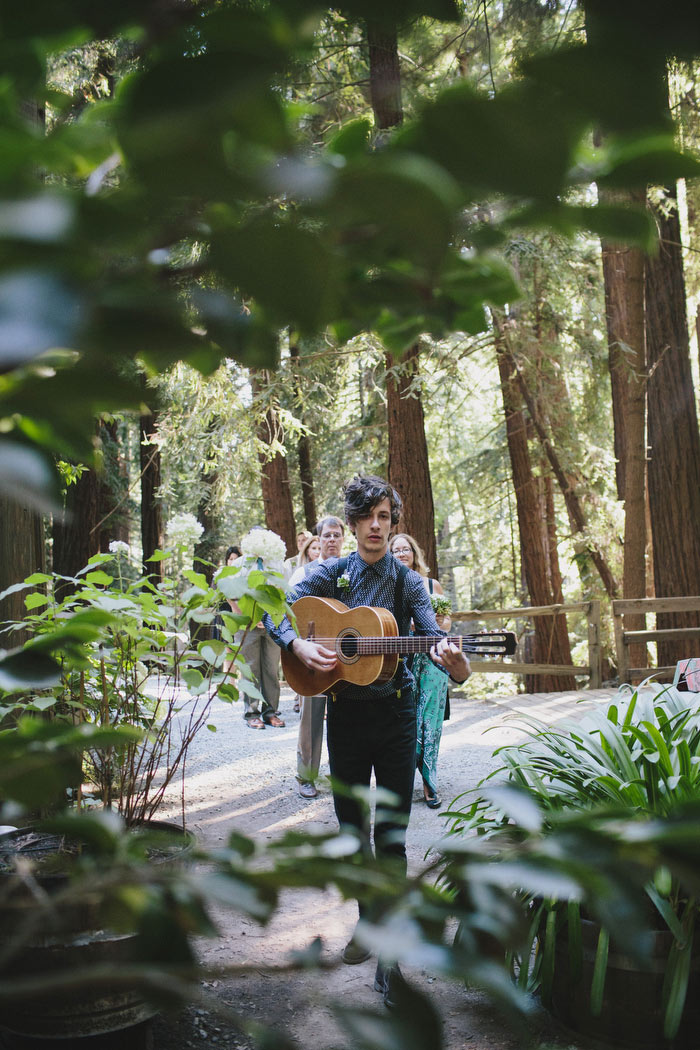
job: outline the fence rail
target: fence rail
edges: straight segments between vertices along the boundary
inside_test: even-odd
[[[494,661],[480,660],[471,661],[472,669],[483,673],[502,673],[563,676],[584,675],[589,677],[589,688],[600,688],[602,684],[602,655],[600,637],[600,601],[593,600],[586,602],[494,610],[467,610],[454,612],[452,616],[453,622],[477,621],[482,623],[497,619],[505,626],[504,621],[581,612],[586,614],[588,629],[588,645],[589,663],[585,666],[550,664],[518,663],[505,660]]]
[[[694,652],[688,651],[687,656],[700,655],[700,626],[680,628],[668,628],[653,630],[624,630],[624,618],[625,614],[674,613],[700,612],[700,596],[688,596],[679,598],[623,599],[613,600],[612,607],[619,677],[621,682],[628,682],[645,677],[652,673],[660,677],[670,677],[675,671],[675,665],[652,668],[631,667],[629,647],[637,643],[657,642],[671,640],[685,640],[694,644]]]

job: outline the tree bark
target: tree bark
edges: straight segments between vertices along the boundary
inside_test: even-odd
[[[45,571],[44,523],[42,515],[0,495],[0,592],[21,581],[34,572]],[[22,619],[26,613],[24,598],[27,592],[23,591],[8,596],[0,601],[0,647],[9,649],[23,644],[29,637],[28,632],[22,629],[6,633],[4,629],[4,621]]]
[[[297,444],[297,451],[304,517],[306,528],[312,531],[319,519],[317,513],[311,457],[311,443],[308,433],[303,433],[300,437]],[[304,424],[304,414],[301,409],[302,403],[302,393],[298,368],[300,356],[299,347],[292,341],[290,347],[290,356],[294,364],[293,379],[295,400],[299,403],[302,424]]]
[[[650,514],[652,531],[655,592],[658,597],[700,595],[700,441],[690,360],[684,274],[680,243],[680,229],[675,187],[666,190],[669,209],[654,208],[660,236],[659,253],[647,260],[645,275],[648,369],[648,436],[650,451],[648,474]],[[659,665],[670,665],[690,654],[687,643],[675,641],[658,644]],[[666,614],[657,616],[658,628],[692,626],[698,621],[693,614]]]
[[[141,415],[139,420],[141,485],[141,533],[144,576],[148,577],[155,587],[162,579],[162,563],[147,561],[157,549],[162,549],[164,545],[164,533],[162,517],[162,508],[159,496],[161,481],[161,458],[159,446],[154,440],[158,422],[158,413],[154,410]]]
[[[214,466],[214,457],[211,451],[201,468],[200,475],[201,494],[198,504],[197,519],[204,529],[201,537],[195,545],[193,555],[193,570],[203,574],[211,586],[216,569],[216,562],[222,545],[219,530],[219,522],[215,502],[218,473]],[[209,446],[211,450],[219,425],[219,420],[214,418],[208,428]]]
[[[284,437],[275,404],[268,398],[257,427],[257,436],[260,446],[258,455],[261,471],[261,483],[266,527],[281,536],[287,546],[287,557],[291,557],[297,552],[296,541],[296,528],[288,474],[287,460],[280,450]],[[251,369],[251,378],[253,393],[256,399],[263,401],[270,374],[265,370]]]
[[[404,502],[403,517],[399,527],[413,536],[424,551],[431,574],[437,576],[437,564],[433,499],[422,401],[419,396],[411,396],[410,389],[418,370],[419,350],[413,346],[402,363],[397,365],[390,354],[386,354],[387,373],[388,473],[390,482],[400,494]]]
[[[129,544],[130,533],[127,509],[128,483],[128,462],[123,450],[120,434],[119,425],[116,421],[107,422],[102,419],[99,431],[101,437],[104,469],[98,480],[98,512],[99,550],[107,553],[111,541],[115,539]]]
[[[623,574],[623,598],[644,598],[646,594],[646,359],[644,288],[644,255],[641,249],[604,241],[601,242],[615,443],[617,491],[625,506]],[[640,643],[629,648],[632,666],[641,667],[647,666],[647,648]],[[643,630],[645,622],[644,615],[627,615],[624,620],[626,630]],[[624,195],[625,202],[634,204],[644,201],[644,193],[631,192]],[[600,191],[600,200],[620,202],[620,195]]]
[[[100,483],[96,471],[90,467],[84,471],[75,483],[68,486],[63,514],[54,517],[53,528],[53,570],[60,575],[74,577],[100,549],[98,522]],[[62,599],[76,589],[67,581],[62,581],[55,586],[58,597]]]
[[[401,89],[401,78],[396,26],[382,21],[368,20],[366,26],[369,52],[370,94],[376,125],[381,131],[400,124],[403,120]]]
[[[436,549],[434,509],[423,408],[419,388],[409,394],[412,383],[418,373],[419,349],[415,344],[407,353],[401,365],[390,354],[386,355],[387,374],[388,478],[404,500],[404,511],[400,527],[413,536],[424,551],[431,574],[437,576],[438,571]],[[367,38],[369,47],[370,91],[375,122],[378,129],[385,130],[401,123],[403,119],[401,91],[401,76],[396,26],[379,20],[367,20]]]
[[[585,533],[587,525],[585,516],[578,495],[573,489],[550,439],[545,426],[539,415],[535,402],[511,351],[504,342],[502,352],[508,359],[517,379],[517,383],[549,464],[562,492],[572,524],[575,533]],[[598,572],[608,596],[614,599],[618,594],[617,584],[604,556],[597,547],[589,545],[588,552]]]
[[[558,573],[558,561],[552,562],[547,529],[547,518],[543,513],[536,479],[533,473],[528,443],[526,420],[517,386],[517,375],[512,356],[504,350],[500,336],[496,333],[497,357],[506,423],[507,439],[513,479],[520,538],[521,566],[532,605],[551,605],[560,601],[561,587],[555,597],[550,582],[554,563]],[[534,619],[534,647],[532,658],[535,663],[571,664],[571,654],[565,615],[551,618],[538,617]],[[558,691],[576,688],[575,678],[549,675],[526,675],[525,680],[526,691]]]

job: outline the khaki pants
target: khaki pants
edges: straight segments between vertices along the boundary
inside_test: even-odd
[[[301,697],[302,704],[297,747],[297,779],[303,782],[315,780],[319,772],[323,741],[326,698],[324,695],[309,697]]]
[[[263,627],[254,627],[243,639],[243,631],[235,634],[235,645],[241,644],[240,653],[251,669],[255,683],[263,696],[263,700],[242,694],[244,705],[244,716],[246,720],[259,716],[264,720],[278,710],[280,694],[279,670],[280,660],[280,649],[271,639]]]

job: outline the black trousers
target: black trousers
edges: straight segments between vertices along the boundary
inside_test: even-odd
[[[411,808],[416,762],[416,712],[413,694],[410,690],[386,700],[355,700],[341,697],[329,698],[327,706],[327,738],[331,776],[348,787],[369,787],[373,770],[377,787],[389,790],[397,796],[397,806],[389,811],[379,804],[379,819],[375,820],[374,845],[377,856],[395,857],[404,874],[406,870],[405,838]],[[340,825],[358,829],[369,846],[370,840],[369,817],[365,808],[353,799],[334,791],[335,812]]]

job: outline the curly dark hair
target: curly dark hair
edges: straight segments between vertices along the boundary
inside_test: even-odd
[[[349,525],[353,525],[361,518],[367,516],[376,505],[386,499],[390,501],[392,526],[398,524],[403,508],[402,500],[397,491],[385,480],[376,476],[355,475],[355,477],[344,486],[344,502],[346,519]]]

